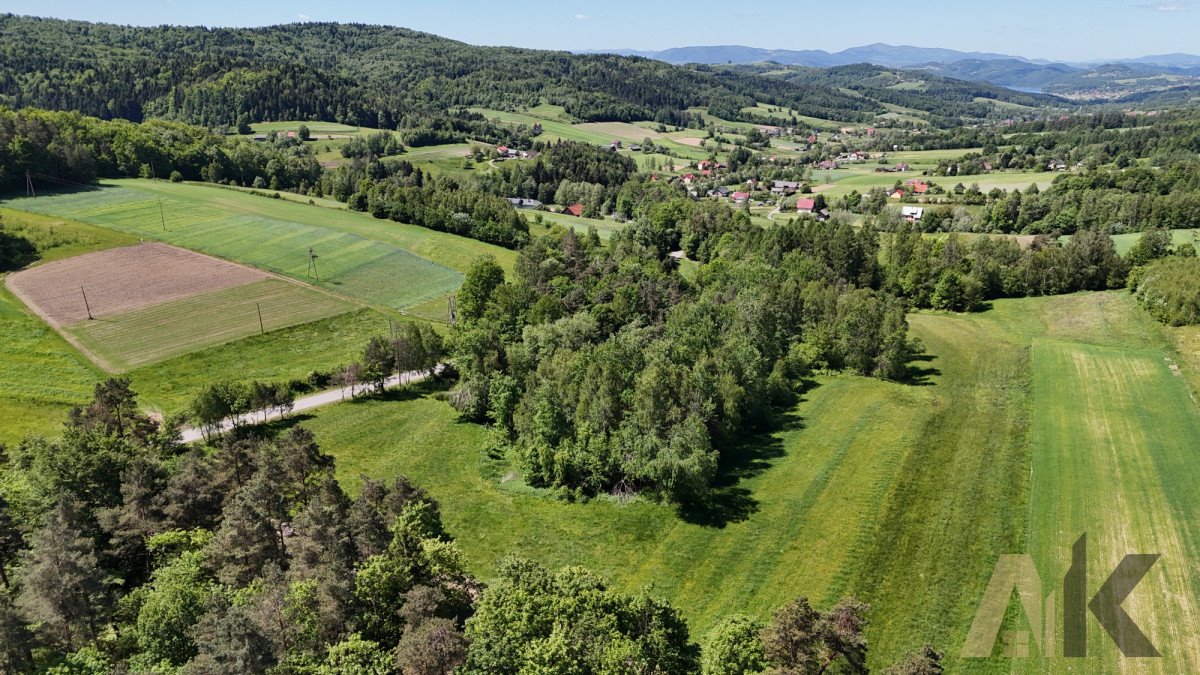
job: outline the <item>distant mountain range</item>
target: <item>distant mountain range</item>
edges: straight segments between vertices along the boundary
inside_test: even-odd
[[[770,61],[786,65],[817,67],[822,68],[862,63],[901,68],[966,61],[1013,61],[1043,65],[1064,65],[1082,69],[1103,64],[1128,64],[1172,68],[1200,68],[1200,56],[1180,53],[1144,56],[1135,58],[1064,62],[987,52],[967,52],[948,49],[876,43],[835,52],[820,50],[767,49],[737,45],[699,46],[680,47],[657,51],[625,49],[592,50],[587,53],[608,53],[629,56],[639,56],[676,64],[694,63],[707,64],[747,64]]]
[[[1002,54],[957,51],[948,49],[899,46],[877,43],[833,53],[821,50],[764,49],[737,45],[680,47],[657,51],[622,50],[618,49],[596,51],[629,56],[640,56],[675,64],[695,63],[710,64],[747,64],[770,61],[786,65],[817,67],[823,68],[861,63],[868,63],[889,67],[909,67],[931,63],[946,63],[970,59],[986,60],[1009,59],[1025,59]]]
[[[828,68],[861,63],[868,63],[884,67],[927,70],[943,77],[986,83],[1029,92],[1054,94],[1082,101],[1151,101],[1161,94],[1172,100],[1191,98],[1193,93],[1200,96],[1200,56],[1177,53],[1104,61],[1062,63],[1011,55],[876,43],[835,52],[811,50],[764,49],[738,45],[681,47],[657,51],[617,49],[596,51],[629,56],[639,56],[675,64],[731,64],[740,65],[770,62],[792,67]]]

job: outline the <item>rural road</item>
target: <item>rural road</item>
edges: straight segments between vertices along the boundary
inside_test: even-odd
[[[354,385],[356,386],[324,391],[296,399],[293,407],[289,414],[341,402],[371,388],[367,385]],[[383,387],[388,388],[420,381],[430,376],[429,371],[411,371],[389,377]],[[246,425],[254,425],[281,418],[281,413],[259,410],[246,414],[242,419]],[[181,430],[181,437],[184,444],[202,440],[204,436],[200,428],[186,427]],[[226,419],[221,424],[216,434],[222,434],[233,428],[233,419]],[[435,370],[439,373],[444,366],[440,364]]]

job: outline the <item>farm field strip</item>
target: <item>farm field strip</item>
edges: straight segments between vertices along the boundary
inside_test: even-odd
[[[173,357],[209,346],[257,334],[262,330],[272,331],[333,316],[354,310],[354,305],[334,296],[280,279],[266,279],[254,283],[215,291],[160,304],[102,319],[77,323],[65,329],[90,351],[99,355],[112,366],[121,371]]]
[[[1200,524],[1194,520],[1200,504],[1200,484],[1194,480],[1196,440],[1200,438],[1200,415],[1179,375],[1173,373],[1161,350],[1132,349],[1039,339],[1033,345],[1034,378],[1033,479],[1030,549],[1044,578],[1058,578],[1070,565],[1071,546],[1082,533],[1088,536],[1089,566],[1106,574],[1128,553],[1144,552],[1164,555],[1123,605],[1165,657],[1148,663],[1123,658],[1096,622],[1091,622],[1088,644],[1093,664],[1106,671],[1200,672],[1200,651],[1196,639],[1200,616]],[[1104,578],[1089,570],[1091,589]]]
[[[131,186],[107,187],[83,192],[54,194],[33,199],[14,199],[10,204],[19,208],[68,217],[167,242],[282,274],[380,305],[400,309],[452,292],[461,282],[461,273],[389,244],[341,230],[227,209],[202,202],[201,196],[275,202],[260,197],[187,185],[169,192],[161,201],[135,183]],[[277,202],[278,206],[316,210],[317,214],[350,215],[342,212]],[[318,255],[316,277],[310,274],[308,252],[311,247]],[[191,198],[185,201],[173,198],[175,194],[185,194]],[[380,222],[379,229],[386,229],[388,222]]]

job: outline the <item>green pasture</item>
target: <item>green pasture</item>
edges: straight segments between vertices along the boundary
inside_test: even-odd
[[[28,309],[5,287],[0,287],[0,333],[3,337],[3,356],[0,360],[0,444],[14,444],[29,434],[53,435],[60,429],[67,408],[90,400],[93,386],[103,377],[99,370]]]

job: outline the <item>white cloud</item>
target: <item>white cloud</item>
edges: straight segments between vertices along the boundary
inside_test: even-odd
[[[309,20],[312,18],[308,15],[303,13],[301,13],[297,15],[299,19],[305,21]]]
[[[590,18],[588,15],[582,14],[576,14],[575,16],[574,14],[574,19],[579,20],[587,20]]]

